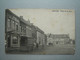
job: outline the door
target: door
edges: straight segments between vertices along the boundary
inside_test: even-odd
[[[8,36],[8,43],[7,44],[9,48],[11,44],[11,38],[12,37]]]

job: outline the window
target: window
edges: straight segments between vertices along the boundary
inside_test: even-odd
[[[22,33],[24,29],[23,28],[22,26]]]
[[[28,26],[25,27],[30,30],[32,29]]]
[[[22,25],[21,27],[21,33],[22,31]]]
[[[8,18],[12,19],[10,18],[12,18],[11,14],[8,14]]]
[[[16,30],[18,30],[18,23],[16,23]]]
[[[12,19],[15,20],[15,17],[13,15]]]
[[[24,27],[24,33],[26,33],[26,29]]]
[[[7,23],[9,29],[10,27],[11,29],[11,21],[12,20],[8,19],[8,25]]]
[[[14,30],[15,27],[15,21],[12,21],[12,26]]]
[[[13,44],[18,44],[18,35],[16,38],[14,35],[13,40]]]

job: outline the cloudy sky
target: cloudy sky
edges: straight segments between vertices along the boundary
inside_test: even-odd
[[[69,10],[61,9],[57,10],[59,9],[10,9],[12,12],[18,16],[23,16],[24,19],[27,20],[29,19],[31,23],[32,23],[36,26],[37,26],[47,34],[47,33],[58,34],[69,34],[70,36],[70,38],[75,39],[75,17],[74,10]]]

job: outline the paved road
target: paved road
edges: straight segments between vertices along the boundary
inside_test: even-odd
[[[75,50],[74,49],[74,45],[73,45],[67,44],[69,45],[58,45],[50,46],[46,46],[44,49],[40,48],[30,52],[20,52],[16,51],[11,53],[13,54],[17,53],[15,54],[31,54],[35,55],[36,54],[41,55],[39,54],[43,55],[42,54],[46,55],[50,55],[61,54],[65,54],[63,55],[68,54],[74,54]]]
[[[47,46],[45,49],[38,51],[33,52],[32,54],[42,54],[51,55],[55,54],[53,55],[58,54],[64,55],[67,54],[74,54],[75,50],[74,49],[74,45],[68,45],[70,44],[66,45],[59,45],[51,46]]]
[[[72,45],[58,45],[54,46],[51,46],[47,47],[44,51],[45,54],[74,54],[74,46]]]

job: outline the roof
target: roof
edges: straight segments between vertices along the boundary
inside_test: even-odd
[[[40,28],[36,27],[36,30],[39,32],[44,34],[44,33]]]
[[[18,16],[8,9],[6,9],[6,12],[8,12],[13,15],[17,18],[22,22],[25,23],[25,24],[30,26],[31,25],[29,21],[26,21],[26,20],[21,17],[23,16],[18,17]]]
[[[49,36],[52,38],[69,38],[69,34],[50,34]]]
[[[20,19],[18,16],[8,9],[6,9],[5,12],[8,12],[13,15],[17,18]]]
[[[19,20],[29,26],[31,26],[31,23],[30,22],[23,19],[23,18],[19,18],[21,19]]]
[[[8,9],[6,9],[6,12],[8,12],[15,16],[17,18],[22,22],[27,25],[30,26],[34,27],[38,32],[39,30],[39,32],[44,34],[44,32],[39,28],[35,26],[31,23],[30,23],[29,19],[27,22],[23,17],[23,16],[18,17],[18,16]]]

